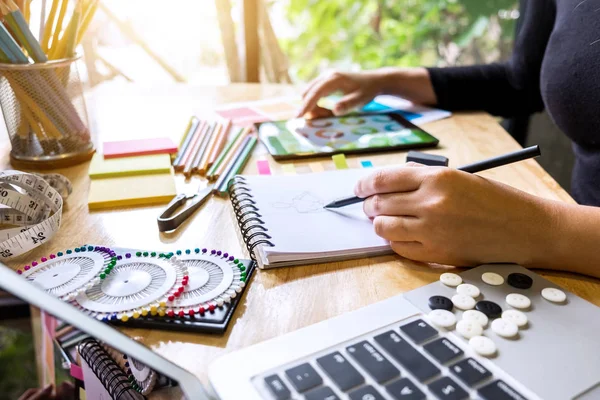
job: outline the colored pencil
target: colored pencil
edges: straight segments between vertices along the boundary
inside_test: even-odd
[[[200,121],[197,117],[193,116],[190,120],[187,127],[185,132],[180,143],[179,151],[173,163],[173,167],[177,170],[183,168],[183,164],[181,162],[188,146],[190,143],[194,133],[196,129],[200,123]]]
[[[24,8],[24,12],[23,13],[27,24],[29,25],[30,21],[31,13],[31,1],[33,0],[25,0]]]
[[[243,169],[248,161],[257,142],[256,137],[252,136],[247,136],[245,140],[246,141],[245,145],[241,148],[242,150],[238,156],[232,161],[232,165],[230,169],[220,179],[221,182],[218,181],[215,187],[216,187],[217,192],[220,196],[224,196],[228,194],[228,191],[231,180],[238,174],[243,171]]]
[[[188,177],[191,172],[193,161],[197,153],[199,147],[209,127],[208,122],[203,122],[197,130],[194,138],[183,161],[184,163],[184,167],[183,171]]]
[[[52,60],[57,58],[53,58],[53,54],[57,49],[57,48],[60,43],[60,35],[62,31],[64,19],[67,11],[68,0],[57,0],[61,2],[55,26],[54,26],[51,37],[51,43],[49,43],[49,56]],[[64,39],[64,33],[63,36]]]
[[[183,170],[185,166],[190,162],[190,157],[193,158],[192,151],[194,147],[199,139],[201,134],[207,123],[207,122],[201,120],[194,132],[189,144],[184,153],[180,162],[182,166],[180,170]]]
[[[238,131],[231,140],[229,140],[224,149],[220,153],[218,157],[211,167],[207,173],[207,177],[209,180],[216,179],[214,175],[217,169],[226,157],[231,148],[236,142],[238,138],[242,135],[243,129],[239,129]]]
[[[237,143],[234,144],[231,149],[214,174],[214,179],[218,179],[225,171],[230,161],[234,156],[235,153],[239,148],[247,135],[250,131],[250,129],[245,129],[238,139]]]
[[[79,1],[76,6],[72,16],[60,40],[58,40],[58,34],[60,31],[55,31],[50,54],[50,58],[54,60],[73,56],[75,48],[77,33],[80,23],[83,3]],[[62,28],[62,16],[64,19],[64,14],[60,14],[57,24],[57,29]],[[65,3],[69,0],[63,0]],[[57,42],[55,47],[55,42]]]
[[[4,24],[0,23],[0,46],[3,52],[8,56],[12,63],[28,64],[30,62],[17,43],[10,34]]]
[[[209,156],[206,171],[214,164],[219,154],[222,150],[224,146],[229,135],[232,123],[231,120],[226,120],[225,124],[224,124],[219,136],[212,151]]]
[[[39,62],[45,62],[48,60],[46,55],[42,49],[39,43],[30,30],[24,17],[17,5],[11,0],[6,0],[6,3],[0,3],[0,8],[4,16],[6,22],[17,40],[27,51],[34,61]]]
[[[99,4],[99,0],[92,0],[88,2],[87,7],[84,12],[83,18],[77,33],[76,45],[80,44],[86,31],[96,12],[98,8]]]
[[[208,161],[210,156],[223,129],[223,126],[220,121],[215,122],[215,126],[214,130],[211,135],[210,141],[207,145],[197,166],[196,169],[200,175],[204,175],[208,169]]]
[[[51,8],[44,26],[43,35],[41,41],[41,46],[44,52],[48,52],[49,48],[50,39],[52,35],[53,31],[53,27],[54,25],[59,3],[60,0],[52,0]]]
[[[212,142],[215,133],[217,129],[217,123],[212,123],[206,135],[205,139],[200,146],[192,164],[192,172],[197,172],[200,166],[202,161],[205,157],[209,146]]]

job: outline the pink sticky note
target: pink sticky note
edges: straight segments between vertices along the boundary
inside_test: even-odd
[[[257,168],[260,175],[271,175],[270,167],[268,161],[266,160],[258,160],[257,163]]]
[[[153,138],[147,139],[122,141],[104,142],[103,148],[104,159],[143,155],[160,154],[172,154],[177,152],[177,147],[173,141],[169,138]]]

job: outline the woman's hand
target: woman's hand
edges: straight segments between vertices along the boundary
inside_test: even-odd
[[[461,266],[468,266],[492,262],[513,262],[525,265],[540,264],[542,258],[550,256],[549,243],[555,242],[551,236],[556,232],[554,218],[554,204],[505,185],[479,176],[444,167],[428,167],[410,163],[402,167],[378,171],[358,182],[354,193],[360,197],[368,197],[364,202],[364,211],[373,221],[376,233],[391,242],[392,249],[401,256],[413,260]]]
[[[423,68],[382,68],[374,70],[354,73],[335,72],[327,74],[316,79],[310,83],[303,93],[303,105],[298,114],[299,117],[318,118],[336,115],[342,115],[366,104],[379,94],[391,94],[398,95],[416,103],[427,104],[434,104],[437,100],[427,71]],[[321,98],[339,91],[345,94],[337,103],[331,111],[318,106],[318,102]]]

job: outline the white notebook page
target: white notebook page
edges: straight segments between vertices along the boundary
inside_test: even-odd
[[[324,205],[334,200],[353,195],[353,188],[359,178],[370,173],[373,169],[355,169],[298,175],[244,176],[247,187],[251,190],[253,198],[265,224],[274,246],[261,248],[269,263],[299,259],[352,256],[358,254],[389,249],[389,243],[375,234],[372,223],[363,213],[361,203],[334,210],[323,209]]]

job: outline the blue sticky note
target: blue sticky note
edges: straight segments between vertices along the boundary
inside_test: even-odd
[[[371,101],[371,102],[367,104],[363,107],[361,111],[364,112],[381,112],[385,111],[393,109],[392,108],[374,101]]]
[[[401,110],[396,112],[398,113],[408,120],[411,121],[417,118],[422,117],[422,115],[417,113],[410,112],[408,111]]]
[[[363,160],[365,161],[361,161],[361,165],[364,169],[365,168],[373,167],[373,166],[372,162],[368,160]]]

